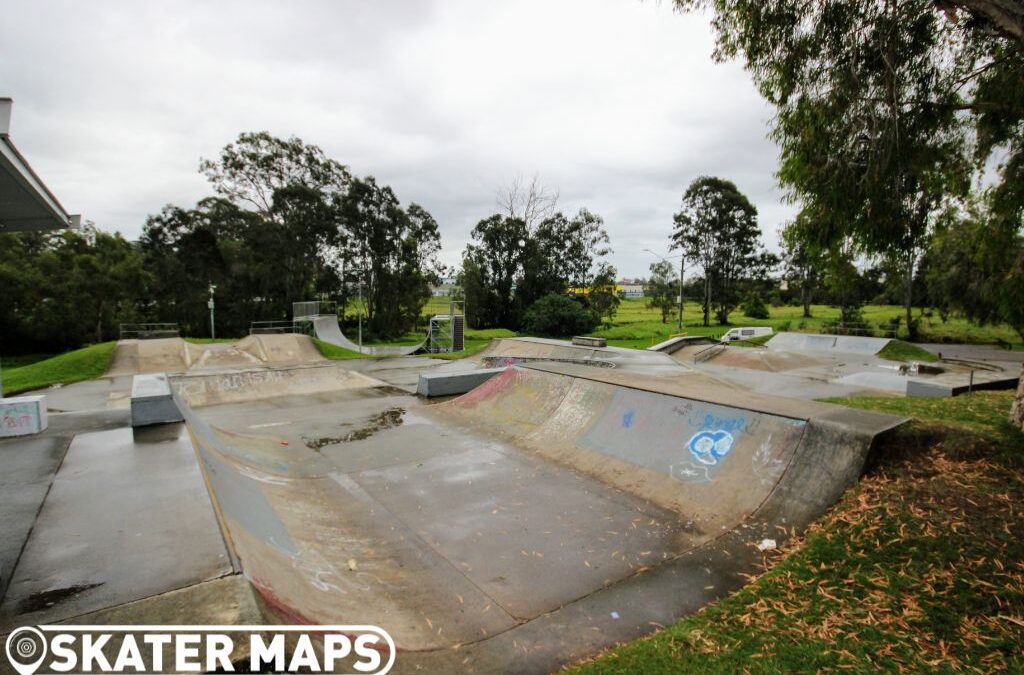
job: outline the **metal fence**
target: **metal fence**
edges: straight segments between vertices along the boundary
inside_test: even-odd
[[[119,325],[120,339],[154,339],[176,337],[180,336],[179,327],[177,323],[123,323]]]
[[[302,333],[306,332],[304,329],[303,324],[298,321],[279,320],[281,321],[251,321],[249,335],[260,334],[273,334]]]
[[[293,320],[307,319],[318,316],[337,314],[337,303],[334,301],[303,301],[303,302],[293,302]]]

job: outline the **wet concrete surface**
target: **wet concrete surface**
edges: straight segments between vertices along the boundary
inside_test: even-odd
[[[2,599],[22,550],[41,508],[53,478],[65,455],[70,439],[57,436],[20,439],[6,439],[0,442],[0,496],[0,531],[3,535],[0,539],[0,599]]]
[[[410,395],[380,395],[381,387],[305,397],[290,397],[205,407],[196,412],[218,429],[274,441],[283,460],[295,466],[309,466],[302,453],[314,452],[330,463],[332,480],[352,495],[340,506],[350,514],[334,516],[336,527],[357,511],[372,513],[375,533],[378,552],[394,546],[399,564],[422,567],[421,585],[438,588],[444,601],[435,600],[421,609],[432,626],[446,632],[428,641],[415,630],[407,631],[394,615],[388,624],[401,644],[441,646],[471,638],[477,629],[485,629],[480,638],[502,627],[491,620],[508,616],[504,627],[548,613],[693,547],[695,539],[676,515],[574,470],[548,462],[506,443],[443,424],[424,415],[429,405]],[[339,534],[340,540],[353,539],[353,533]],[[361,617],[374,610],[363,605]],[[437,560],[425,566],[415,561]],[[289,528],[292,538],[303,535]]]
[[[50,622],[166,592],[233,572],[195,456],[182,424],[155,427],[140,434],[126,428],[77,434],[70,444],[37,516],[0,608],[0,625]],[[52,469],[60,446],[44,438],[38,452],[46,456],[35,469],[41,483]],[[24,444],[12,451],[24,458],[28,449]],[[37,498],[41,485],[33,493]]]

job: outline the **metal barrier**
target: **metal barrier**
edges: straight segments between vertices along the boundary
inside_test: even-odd
[[[305,301],[301,302],[293,302],[293,310],[292,315],[294,320],[306,319],[326,315],[337,315],[337,303],[334,301]]]
[[[123,323],[119,325],[119,333],[120,339],[152,339],[180,337],[179,327],[177,323]]]
[[[251,321],[249,335],[260,334],[274,334],[297,333],[305,332],[297,321],[280,320],[278,321]]]

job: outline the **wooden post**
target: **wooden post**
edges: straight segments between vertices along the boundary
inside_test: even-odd
[[[1015,400],[1011,412],[1011,422],[1017,427],[1024,431],[1024,364],[1022,364],[1021,375]]]

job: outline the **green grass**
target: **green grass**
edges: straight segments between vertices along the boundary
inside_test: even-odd
[[[755,319],[745,316],[739,309],[730,315],[730,326],[717,325],[712,317],[712,325],[704,328],[699,305],[689,300],[684,307],[684,333],[719,337],[733,326],[771,326],[776,332],[785,331],[818,333],[825,322],[839,319],[840,308],[813,304],[811,318],[802,318],[802,307],[770,307],[770,319]],[[637,348],[647,348],[678,332],[675,313],[662,324],[659,310],[647,308],[645,298],[624,298],[612,324],[601,327],[592,334],[609,339],[609,345]],[[958,342],[988,344],[1007,342],[1018,348],[1024,347],[1018,334],[1008,326],[977,326],[963,319],[951,318],[945,323],[937,316],[930,317],[921,315],[919,329],[919,342]],[[890,324],[894,318],[902,316],[903,308],[898,306],[870,305],[863,308],[864,321],[876,329],[881,324]],[[904,326],[899,337],[907,337]]]
[[[197,344],[231,343],[241,340],[243,338],[207,338],[185,337],[184,340],[190,343]]]
[[[27,355],[0,356],[0,364],[4,368],[17,368],[48,359],[56,355],[53,354],[25,354]]]
[[[926,362],[933,362],[938,361],[938,356],[916,345],[900,340],[891,340],[878,354],[879,357],[890,360],[907,362],[911,361]]]
[[[857,398],[840,401],[855,407],[912,416],[913,421],[882,441],[863,480],[804,535],[766,558],[766,572],[735,594],[645,639],[625,644],[577,667],[573,672],[589,674],[621,673],[883,671],[938,672],[1024,670],[1024,521],[1019,514],[1024,498],[1024,435],[1007,423],[1012,392],[983,392],[950,399]]]
[[[374,358],[372,355],[364,354],[337,346],[323,341],[313,337],[312,341],[323,356],[331,360],[346,360],[370,358]]]
[[[67,384],[101,377],[106,370],[112,357],[116,342],[106,342],[16,367],[3,369],[4,394],[9,395],[45,388],[55,384]]]

